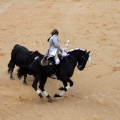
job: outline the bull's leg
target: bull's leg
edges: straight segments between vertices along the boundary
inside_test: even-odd
[[[8,68],[8,73],[10,73],[10,68]]]
[[[13,71],[15,67],[15,64],[12,64],[10,70],[10,79],[13,80],[14,80],[13,75]]]
[[[64,92],[68,92],[66,91],[71,88],[73,86],[73,82],[70,78],[63,76],[61,78],[60,76],[60,80],[64,83],[62,84],[65,86],[58,89],[63,91],[62,92],[58,94],[55,94],[54,97],[61,97],[66,93]],[[68,83],[68,84],[67,85],[67,83]]]
[[[39,73],[38,75],[35,75],[35,79],[32,85],[32,86],[40,98],[42,99],[43,97],[40,90],[38,89],[37,88],[37,84],[39,79],[40,81],[39,75],[40,77]]]
[[[24,74],[24,79],[23,84],[27,85],[25,84],[27,84],[26,80],[27,76],[27,74]]]
[[[43,73],[41,75],[41,79],[39,87],[44,94],[48,99],[49,102],[52,102],[52,99],[50,95],[45,91],[44,87],[47,80],[47,76]]]

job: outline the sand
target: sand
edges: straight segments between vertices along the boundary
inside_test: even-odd
[[[120,120],[120,0],[0,0],[0,120],[45,120]],[[48,48],[48,44],[47,40],[50,36],[50,32],[56,27],[59,31],[59,37],[61,46],[65,47],[65,44],[68,39],[70,40],[68,50],[75,48],[82,48],[90,51],[91,61],[87,63],[86,67],[83,71],[79,71],[76,67],[74,74],[71,79],[74,81],[74,86],[69,90],[66,93],[62,98],[53,98],[53,102],[49,103],[45,97],[44,97],[43,101],[41,101],[32,87],[33,80],[33,76],[28,76],[27,80],[28,84],[23,86],[23,78],[19,81],[16,74],[17,72],[17,66],[14,71],[14,76],[15,80],[10,80],[9,75],[7,72],[7,65],[10,59],[11,51],[14,45],[18,44],[22,45],[26,47],[30,50],[37,50],[44,54]],[[49,78],[45,86],[46,91],[52,96],[56,93],[61,92],[57,89],[63,85],[60,81]]]

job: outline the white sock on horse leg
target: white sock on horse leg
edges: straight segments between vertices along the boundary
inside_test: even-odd
[[[69,85],[66,87],[67,91],[70,87],[70,85]]]
[[[65,93],[65,91],[63,91],[58,95],[63,96]]]
[[[39,94],[41,93],[40,90],[37,90],[36,93]]]
[[[46,91],[43,91],[44,94],[47,98],[48,94]]]
[[[66,91],[63,91],[58,95],[63,96],[64,95]],[[70,89],[70,85],[69,84],[66,88],[67,90]]]

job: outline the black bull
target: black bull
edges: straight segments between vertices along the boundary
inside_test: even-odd
[[[76,65],[79,70],[83,70],[84,69],[89,58],[89,55],[90,51],[88,52],[85,50],[77,49],[73,49],[75,50],[70,50],[67,57],[63,57],[60,62],[60,64],[56,66],[56,74],[58,79],[62,82],[64,86],[58,89],[62,91],[60,94],[55,94],[54,97],[62,97],[67,90],[73,86],[73,81],[69,78],[73,75]],[[47,80],[47,77],[51,77],[50,76],[52,73],[53,66],[49,65],[47,66],[43,66],[41,65],[41,61],[43,57],[43,55],[40,56],[42,57],[40,57],[34,61],[28,66],[20,67],[20,69],[18,71],[18,78],[20,78],[29,71],[29,73],[33,75],[34,77],[34,81],[32,85],[32,86],[35,90],[41,99],[43,97],[41,91],[43,92],[46,97],[47,97],[50,102],[52,99],[49,94],[45,91],[44,86]],[[39,82],[40,84],[39,86],[40,90],[37,87],[37,83]]]
[[[36,57],[40,55],[41,54],[37,51],[33,51],[35,52],[31,51],[30,51],[25,47],[17,44],[15,45],[14,46],[11,52],[11,58],[8,64],[8,73],[10,73],[10,78],[13,79],[13,73],[15,66],[15,65],[19,67],[23,65],[29,65],[35,58]],[[24,79],[23,83],[27,84],[26,83],[26,80],[27,74],[24,74]]]

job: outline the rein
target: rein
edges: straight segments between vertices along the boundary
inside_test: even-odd
[[[72,55],[69,54],[69,55],[73,60],[76,64],[77,60],[74,59]],[[70,65],[74,68],[74,67],[70,62],[68,58],[66,56],[66,59]]]
[[[78,61],[76,59],[75,60],[73,56],[69,54],[70,57],[76,62]]]

